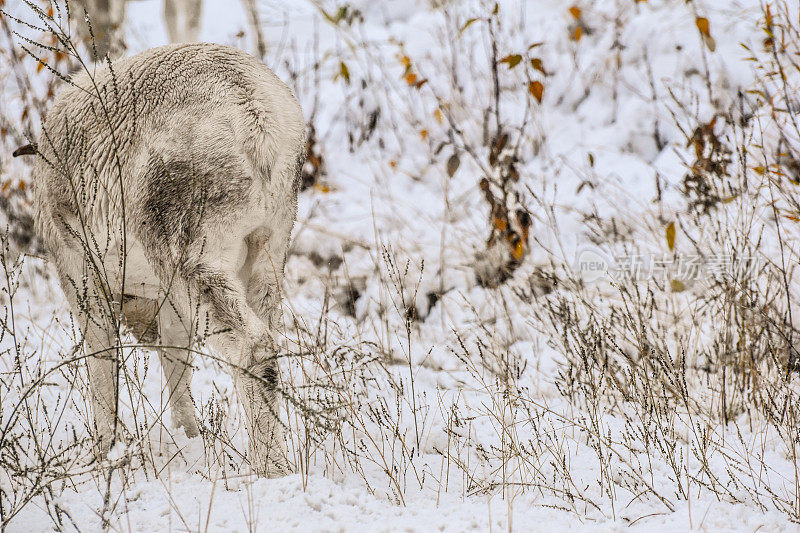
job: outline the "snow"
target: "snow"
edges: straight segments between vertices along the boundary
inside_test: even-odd
[[[467,19],[488,13],[485,2],[449,2],[458,24],[423,0],[354,1],[366,22],[342,30],[325,22],[314,2],[258,2],[269,50],[267,61],[285,81],[298,74],[293,86],[309,118],[313,109],[324,151],[329,192],[313,188],[302,193],[284,289],[287,349],[305,357],[283,364],[284,381],[314,384],[328,374],[350,394],[340,436],[324,435],[304,449],[305,427],[294,406],[285,413],[298,472],[280,479],[255,479],[243,464],[246,437],[231,378],[213,358],[197,357],[193,396],[208,436],[192,439],[172,430],[158,358],[147,350],[128,350],[145,398],[125,396],[122,420],[146,421],[136,433],[142,441],[115,448],[106,460],[119,463],[110,483],[90,467],[88,446],[69,478],[55,481],[50,504],[40,494],[5,526],[8,531],[51,531],[53,505],[69,514],[64,529],[98,530],[106,519],[111,530],[274,531],[329,531],[609,530],[632,526],[652,531],[701,529],[727,531],[786,530],[799,527],[773,501],[776,495],[797,505],[796,466],[784,439],[767,421],[741,413],[729,425],[712,416],[696,422],[681,405],[668,428],[632,402],[592,410],[561,395],[565,354],[554,333],[538,326],[529,303],[514,298],[514,289],[530,291],[534,269],[559,260],[575,268],[582,250],[614,257],[614,243],[597,245],[584,213],[619,217],[621,226],[635,221],[648,229],[636,237],[643,250],[664,251],[659,209],[675,209],[690,150],[671,116],[670,87],[706,121],[715,114],[700,73],[709,69],[717,102],[732,101],[738,89],[752,86],[754,73],[739,43],[759,43],[760,3],[754,0],[715,2],[584,2],[582,18],[591,30],[578,43],[569,39],[572,18],[561,0],[501,0],[503,56],[542,41],[536,52],[547,71],[543,104],[534,106],[523,147],[522,181],[536,197],[530,252],[506,288],[488,289],[476,285],[472,269],[474,254],[485,245],[487,208],[478,186],[480,168],[462,151],[460,169],[449,179],[444,162],[454,147],[433,156],[448,132],[434,112],[444,105],[464,130],[464,138],[481,145],[482,111],[490,100],[486,34],[479,21],[452,38]],[[70,354],[78,336],[57,283],[41,273],[48,267],[39,259],[28,256],[18,275],[20,287],[14,298],[16,338],[26,361],[26,384]],[[69,373],[53,372],[32,411],[41,417],[42,404],[64,410],[52,431],[60,444],[88,438],[85,378],[74,390]],[[239,1],[205,0],[201,39],[253,49],[247,18]],[[127,4],[129,53],[167,43],[159,1],[141,0]],[[511,72],[502,65],[503,116],[513,131],[526,121],[526,88],[521,66]],[[501,363],[481,358],[500,352],[522,369],[511,401],[490,368]],[[675,432],[673,452],[656,453],[631,436],[631,431]],[[695,8],[708,18],[718,49],[707,52],[695,26]],[[429,86],[419,91],[403,82],[402,55],[407,55]],[[509,426],[524,451],[499,469],[496,457],[506,452]],[[381,108],[379,124],[368,140],[351,142],[347,133],[362,134],[369,112]],[[2,399],[3,424],[23,393],[18,386]],[[3,373],[13,369],[11,338],[4,338]],[[450,66],[455,57],[460,63],[459,91],[453,91]],[[405,327],[405,309],[412,304],[423,319]],[[311,387],[300,395],[314,407],[323,403]],[[698,441],[709,446],[708,466],[701,465]],[[657,175],[662,181],[664,205],[655,206]],[[346,303],[352,286],[360,295],[350,311]],[[350,84],[338,76],[341,61],[348,65]],[[700,390],[697,403],[713,402],[714,394]],[[612,291],[599,291],[597,306],[606,305]],[[653,137],[655,127],[666,145],[660,150]],[[615,38],[614,22],[619,13],[624,22]],[[432,306],[429,293],[445,292]],[[619,39],[619,69],[612,52]],[[323,56],[317,81],[313,63]],[[339,6],[320,3],[330,14]],[[25,8],[8,1],[17,15]],[[723,486],[716,493],[701,484]],[[321,336],[324,348],[310,347]]]

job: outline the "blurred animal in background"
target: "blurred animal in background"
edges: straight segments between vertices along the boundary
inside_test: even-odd
[[[126,48],[124,31],[126,3],[133,0],[71,0],[72,4],[88,14],[91,25],[91,33],[88,23],[81,12],[77,18],[77,37],[89,50],[94,61],[102,60],[107,54],[111,59],[116,59],[124,55]],[[200,36],[203,0],[163,0],[163,16],[170,43],[196,42]],[[263,60],[266,54],[266,45],[263,35],[256,0],[241,0],[253,34],[256,56]]]
[[[85,10],[89,17],[89,22],[80,14],[76,18],[78,22],[77,28],[79,41],[85,44],[92,54],[92,60],[102,60],[107,54],[112,60],[124,55],[126,48],[124,34],[125,13],[127,0],[73,0],[73,4],[81,10]],[[202,0],[163,0],[163,16],[170,42],[174,43],[195,42],[199,36],[202,11]],[[88,25],[91,24],[91,33]]]

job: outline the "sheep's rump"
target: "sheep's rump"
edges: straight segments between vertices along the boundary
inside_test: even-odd
[[[79,213],[92,228],[119,224],[123,209],[128,219],[128,231],[145,232],[173,247],[186,242],[198,216],[213,218],[214,214],[255,202],[267,211],[296,194],[296,168],[304,147],[304,124],[299,105],[289,89],[268,69],[251,56],[235,48],[213,44],[198,43],[160,47],[97,69],[92,76],[83,72],[61,90],[47,115],[45,127],[38,144],[40,155],[34,168],[41,230],[50,246],[64,237],[59,224]]]

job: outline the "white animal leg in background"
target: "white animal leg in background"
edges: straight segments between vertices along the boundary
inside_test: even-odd
[[[198,40],[200,29],[202,9],[202,0],[164,0],[164,18],[169,38],[171,43],[194,42]]]
[[[124,42],[125,0],[80,0],[76,2],[78,10],[73,8],[72,16],[78,19],[78,35],[91,54],[96,49],[96,55],[91,58],[95,61],[101,61],[107,54],[113,59],[121,57],[127,48]],[[83,11],[84,7],[90,19],[94,36],[94,49],[88,25],[84,20]]]

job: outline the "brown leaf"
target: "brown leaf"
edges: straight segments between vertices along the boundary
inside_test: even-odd
[[[423,129],[421,130],[420,131],[420,135],[422,139],[423,140],[427,139],[428,135],[428,131],[427,129]]]
[[[513,69],[515,67],[521,62],[522,56],[518,54],[511,54],[500,60],[500,63],[505,63],[508,65],[509,69]]]
[[[714,38],[710,35],[710,25],[708,19],[704,17],[697,17],[695,22],[698,29],[700,33],[704,43],[711,52],[715,51],[716,45]]]
[[[410,85],[415,85],[417,82],[417,76],[416,74],[412,72],[408,72],[408,73],[404,75],[404,80]]]
[[[571,39],[575,41],[579,41],[582,37],[583,33],[583,29],[581,25],[577,25],[572,32],[570,36]]]
[[[460,159],[458,155],[454,153],[454,154],[449,157],[446,164],[447,174],[452,178],[458,169],[460,165]]]
[[[576,20],[580,18],[582,12],[580,8],[576,6],[573,6],[568,9],[569,12]]]
[[[544,88],[541,82],[537,81],[529,82],[528,87],[529,93],[541,104],[543,97],[543,92]]]
[[[540,72],[546,76],[547,72],[544,70],[542,60],[539,58],[534,58],[530,60],[530,61],[532,68]]]

